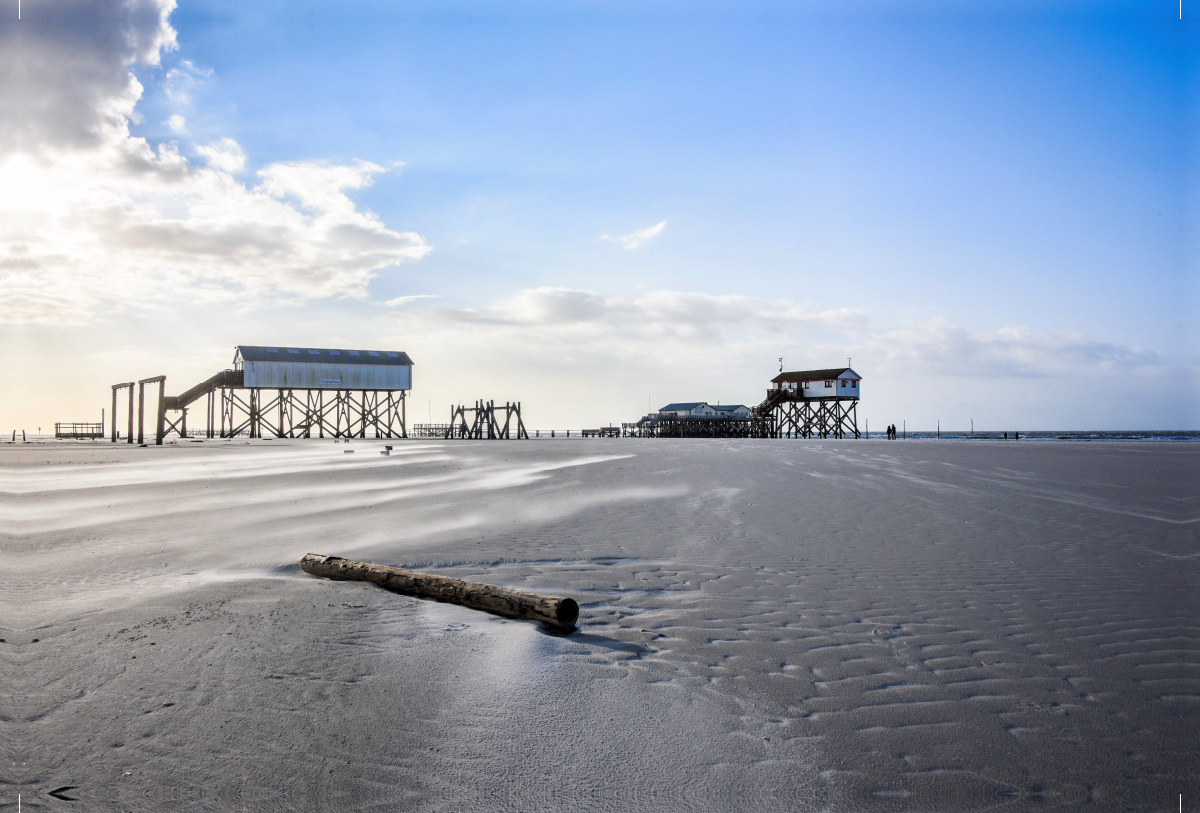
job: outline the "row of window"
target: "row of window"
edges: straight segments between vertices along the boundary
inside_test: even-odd
[[[328,351],[330,355],[339,356],[341,354],[339,350],[334,349]],[[386,351],[386,355],[389,357],[397,358],[399,353]],[[292,348],[288,348],[287,352],[291,354],[299,354],[300,350]],[[360,352],[355,350],[351,350],[347,352],[352,356],[361,356]],[[320,351],[316,349],[309,349],[308,353],[312,355],[319,355]],[[367,351],[368,356],[379,356],[380,353],[376,351]],[[277,348],[267,348],[267,353],[279,353]]]
[[[857,388],[857,380],[840,380],[842,388]],[[835,388],[834,380],[824,380],[824,388]],[[808,388],[810,382],[802,382],[802,388]],[[796,385],[793,382],[791,386],[794,389]]]

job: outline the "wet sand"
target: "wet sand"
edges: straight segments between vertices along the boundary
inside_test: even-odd
[[[1180,443],[571,440],[512,442],[399,441],[386,457],[379,441],[209,441],[154,448],[49,442],[0,446],[0,807],[33,810],[507,810],[1020,811],[1049,808],[1167,811],[1200,799],[1200,445]],[[334,554],[574,597],[581,605],[581,631],[564,638],[529,624],[387,593],[372,585],[311,578],[294,564],[306,552]]]

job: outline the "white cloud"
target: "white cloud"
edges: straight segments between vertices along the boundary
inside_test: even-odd
[[[198,146],[197,151],[207,159],[208,166],[220,170],[231,173],[238,173],[244,169],[246,161],[245,153],[237,142],[230,138],[224,138],[214,144]]]
[[[410,303],[423,299],[439,298],[439,295],[408,295],[387,300],[384,304],[389,307],[401,307]]]
[[[195,148],[205,164],[194,164],[172,143],[154,146],[128,132],[142,88],[129,70],[133,63],[157,64],[162,52],[175,46],[175,33],[167,23],[173,0],[101,0],[84,8],[43,6],[39,23],[21,40],[0,28],[0,67],[8,79],[29,76],[27,92],[0,95],[0,323],[62,324],[86,320],[102,305],[107,311],[161,305],[184,294],[202,300],[281,298],[367,297],[369,280],[381,269],[424,256],[430,249],[418,234],[393,230],[350,198],[348,192],[369,186],[385,168],[365,161],[343,166],[315,160],[268,164],[247,182],[233,177],[244,170],[248,159],[238,142],[227,137]],[[165,74],[165,91],[180,104],[210,72],[185,62]],[[184,117],[176,113],[167,122],[175,132],[185,132]]]
[[[615,242],[621,242],[626,250],[635,249],[643,245],[651,239],[661,233],[667,224],[665,220],[657,224],[625,235],[616,237],[612,237],[606,234],[602,235],[600,239]]]
[[[357,189],[370,186],[375,175],[384,171],[383,166],[361,161],[351,165],[336,165],[319,162],[285,162],[272,164],[258,173],[263,178],[262,189],[277,198],[293,198],[308,209],[349,214],[355,210],[355,205],[343,192],[347,189]]]
[[[157,66],[161,54],[174,48],[177,40],[167,18],[175,7],[174,0],[98,0],[86,3],[38,3],[36,16],[18,26],[10,23],[0,26],[0,79],[6,91],[0,94],[0,148],[5,154],[17,150],[40,154],[70,147],[102,144],[127,133],[127,126],[143,88],[127,68],[136,62]]]

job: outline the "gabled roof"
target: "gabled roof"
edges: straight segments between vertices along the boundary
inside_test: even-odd
[[[781,373],[772,379],[772,383],[794,382],[835,379],[842,377],[862,379],[852,368],[835,368],[787,372]]]
[[[682,402],[680,403],[672,403],[660,408],[659,412],[672,411],[689,411],[697,407],[707,405],[707,402]]]
[[[355,350],[336,348],[318,348],[279,346],[243,346],[236,346],[235,362],[239,357],[244,361],[315,362],[330,364],[359,364],[413,366],[413,361],[404,351],[394,351]]]

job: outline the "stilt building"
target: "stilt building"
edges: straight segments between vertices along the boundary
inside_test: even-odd
[[[755,408],[755,415],[762,417],[773,416],[773,437],[828,438],[861,437],[857,428],[856,406],[862,392],[862,377],[849,367],[782,372],[772,380],[764,401]]]
[[[205,398],[204,429],[192,434],[208,437],[263,437],[406,438],[405,398],[412,385],[412,360],[402,351],[243,345],[235,348],[232,369],[224,370],[176,396],[165,395],[165,375],[137,381],[138,389],[137,443],[143,441],[145,384],[159,384],[155,442],[160,445],[171,431],[187,438],[189,412],[197,401]],[[129,442],[133,443],[134,381],[113,386],[114,442],[119,389],[129,387]]]

